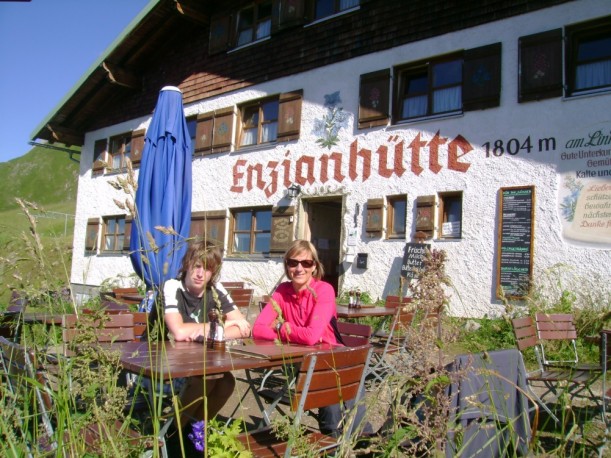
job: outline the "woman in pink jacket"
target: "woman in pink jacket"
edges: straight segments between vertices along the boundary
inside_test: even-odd
[[[271,300],[261,312],[254,324],[252,334],[255,339],[275,340],[279,338],[284,342],[311,345],[322,343],[341,345],[336,338],[331,321],[336,318],[335,292],[331,285],[321,280],[324,270],[318,258],[315,247],[307,240],[298,240],[293,243],[284,256],[284,264],[285,274],[290,280],[279,285],[271,297],[280,309],[281,316]]]
[[[325,343],[340,346],[334,324],[337,318],[334,289],[330,284],[321,280],[325,273],[318,257],[316,249],[308,240],[295,240],[284,255],[284,271],[290,281],[280,284],[272,295],[272,299],[264,308],[254,323],[252,334],[255,339],[273,340],[278,339],[284,342],[306,345]],[[338,436],[343,414],[339,404],[319,409],[318,420],[321,432]],[[364,414],[363,409],[359,408],[358,418]]]

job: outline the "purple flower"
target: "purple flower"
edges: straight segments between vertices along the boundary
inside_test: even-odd
[[[205,421],[201,420],[192,424],[192,428],[193,432],[188,434],[188,438],[192,441],[197,451],[203,452],[205,449],[205,438],[206,428]]]

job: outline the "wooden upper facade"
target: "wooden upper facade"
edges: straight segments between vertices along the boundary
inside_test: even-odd
[[[315,20],[314,0],[271,0],[271,30],[268,38],[238,47],[236,31],[239,12],[250,5],[260,5],[262,1],[153,0],[56,108],[33,133],[31,137],[71,145],[82,145],[86,132],[146,115],[153,111],[160,87],[173,84],[182,90],[185,104],[257,84],[412,42],[502,19],[567,2],[563,0],[491,0],[483,2],[448,2],[444,0],[411,1],[363,0],[351,2],[356,6],[336,15]]]

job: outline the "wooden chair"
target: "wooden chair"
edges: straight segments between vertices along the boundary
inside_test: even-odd
[[[355,347],[369,344],[372,333],[372,328],[368,325],[341,321],[337,321],[337,327],[344,344],[348,347]]]
[[[548,314],[537,312],[535,318],[540,352],[542,363],[545,367],[565,367],[580,370],[603,371],[601,364],[588,364],[580,363],[576,345],[577,333],[572,314]],[[570,357],[558,360],[549,359],[549,354],[546,349],[550,343],[557,343],[565,353],[570,353]]]
[[[266,305],[270,302],[271,298],[271,296],[269,295],[262,295],[258,303],[259,308],[259,312],[261,312]]]
[[[254,289],[246,288],[235,288],[228,292],[232,300],[235,304],[242,312],[245,318],[248,319],[249,311],[251,305],[253,300],[254,293]]]
[[[550,393],[557,397],[560,390],[565,390],[570,396],[581,396],[584,391],[588,393],[586,397],[596,402],[600,402],[590,388],[600,375],[593,372],[568,368],[556,368],[544,366],[540,353],[540,349],[535,322],[531,316],[511,320],[518,350],[522,353],[531,347],[536,355],[538,367],[527,374],[527,380],[530,387],[542,386],[545,390],[540,396],[532,389],[530,393],[555,422],[559,421],[544,401],[545,397]]]
[[[305,356],[298,373],[294,388],[286,393],[291,409],[294,413],[293,426],[297,430],[301,425],[301,419],[305,411],[353,400],[356,406],[359,402],[363,389],[366,370],[371,353],[371,346],[343,347],[325,351],[314,352]],[[293,442],[278,439],[270,426],[242,434],[237,437],[255,457],[291,457]],[[303,436],[311,445],[319,456],[336,448],[351,435],[354,427],[353,416],[347,415],[347,422],[340,438],[335,438],[321,433],[311,428],[305,427]]]
[[[431,329],[439,325],[440,316],[438,312],[428,313],[419,310],[413,311],[408,311],[404,310],[405,306],[412,300],[409,298],[389,295],[386,299],[385,306],[390,307],[396,310],[390,325],[389,330],[380,330],[375,333],[372,339],[374,350],[373,361],[369,369],[369,377],[373,383],[380,383],[388,376],[396,373],[395,365],[389,360],[389,355],[400,353],[406,354],[406,348],[408,341],[409,334],[408,330],[414,326],[418,326],[422,329]]]
[[[407,297],[403,297],[392,295],[388,295],[385,299],[384,306],[395,310],[404,307],[411,302],[411,298]],[[392,328],[393,321],[392,320],[387,328],[382,327],[375,332],[375,337],[387,338]]]

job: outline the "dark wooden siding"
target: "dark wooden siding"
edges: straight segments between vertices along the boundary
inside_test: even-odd
[[[80,90],[88,90],[92,94],[78,105],[72,99],[71,114],[59,117],[65,126],[84,132],[149,114],[153,110],[159,91],[164,85],[174,85],[182,88],[185,104],[266,81],[284,77],[359,56],[513,16],[519,22],[519,15],[565,2],[566,0],[485,0],[476,2],[437,0],[363,0],[358,10],[307,26],[298,26],[277,32],[269,40],[227,53],[223,52],[208,56],[209,20],[206,25],[178,17],[168,1],[162,1],[109,56],[117,65],[136,70],[142,78],[142,87],[137,90],[114,86],[111,93],[105,85],[111,84],[103,80],[95,86],[91,83],[83,84]],[[249,2],[203,2],[209,10],[208,17],[236,10]],[[355,84],[358,84],[358,72],[355,70]],[[406,54],[405,63],[411,59]]]

